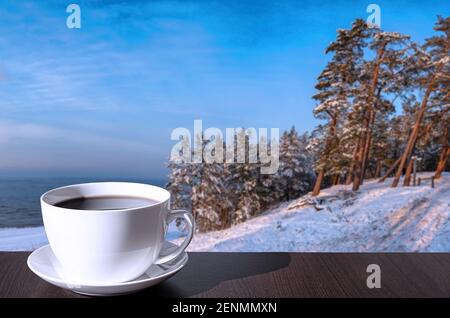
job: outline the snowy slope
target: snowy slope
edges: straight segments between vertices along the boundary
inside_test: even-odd
[[[312,206],[289,210],[287,206],[293,206],[296,202],[292,201],[262,215],[230,229],[196,235],[189,248],[190,251],[297,251],[320,252],[414,252],[421,251],[450,252],[450,173],[445,173],[433,190],[428,184],[418,187],[407,187],[389,188],[392,178],[383,183],[378,183],[374,180],[366,181],[356,196],[333,201],[323,206],[323,210],[318,211]],[[319,196],[335,195],[350,188],[341,185],[323,190]]]
[[[287,207],[296,205],[299,199],[284,204],[255,218],[226,230],[197,234],[187,250],[194,251],[299,251],[322,252],[419,252],[450,252],[450,173],[444,173],[443,177],[436,184],[436,188],[431,189],[428,183],[420,187],[406,187],[390,188],[391,178],[382,183],[378,183],[374,180],[365,182],[357,195],[339,199],[321,205],[322,210],[318,211],[312,206],[291,209]],[[6,251],[19,250],[31,250],[48,243],[42,226],[34,228],[0,229],[0,250]],[[320,197],[348,193],[349,187],[340,185],[321,191]],[[420,176],[430,175],[425,173]]]

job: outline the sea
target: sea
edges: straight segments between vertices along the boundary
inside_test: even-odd
[[[120,178],[72,177],[52,177],[48,178],[30,177],[0,177],[0,229],[5,228],[21,228],[43,226],[40,207],[40,196],[47,191],[58,187],[82,183],[92,182],[119,181],[136,182],[150,184],[164,187],[165,180],[137,178],[130,179]]]

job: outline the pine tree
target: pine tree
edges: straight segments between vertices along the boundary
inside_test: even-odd
[[[440,178],[447,165],[450,154],[450,103],[450,21],[450,17],[445,18],[439,17],[434,29],[445,34],[445,35],[429,38],[424,46],[429,49],[435,63],[439,65],[442,64],[442,68],[436,74],[437,89],[430,99],[430,104],[433,121],[433,127],[437,127],[434,131],[437,141],[440,145],[440,149],[439,158],[436,167],[435,174],[435,178]]]
[[[292,127],[290,131],[284,133],[281,138],[280,143],[280,162],[279,173],[284,191],[283,199],[288,200],[299,197],[302,194],[308,192],[312,184],[313,176],[312,164],[306,149],[308,141],[308,135],[299,136],[294,127]]]
[[[370,147],[368,157],[372,158],[372,162],[368,161],[366,166],[374,172],[371,174],[373,178],[379,178],[381,175],[382,169],[387,163],[388,153],[389,149],[388,147],[390,135],[389,136],[391,121],[390,116],[387,114],[381,112],[375,116],[372,125],[370,139]]]
[[[227,178],[227,174],[223,164],[213,163],[203,163],[202,172],[202,177],[200,182],[195,188],[195,196],[196,206],[195,204],[196,221],[201,231],[222,229],[228,226],[230,223],[229,217],[233,207],[228,199],[229,195],[229,192],[223,180]]]
[[[439,124],[435,126],[440,127],[440,136],[438,137],[440,145],[441,145],[440,150],[439,159],[437,163],[435,172],[434,176],[437,180],[441,177],[442,173],[446,168],[448,164],[448,159],[450,156],[450,112],[449,110],[450,106],[450,102],[446,100],[445,104],[437,114],[435,117],[435,122],[439,120]]]
[[[386,138],[387,143],[386,147],[381,154],[384,158],[385,165],[389,168],[385,172],[383,177],[379,179],[379,183],[385,181],[395,170],[400,162],[399,158],[403,150],[404,145],[407,141],[407,137],[414,123],[415,111],[419,103],[414,94],[401,96],[402,104],[402,113],[398,115],[391,117],[388,122],[386,132],[387,140]]]
[[[258,188],[258,178],[260,165],[256,163],[251,163],[247,155],[246,155],[245,162],[232,164],[230,166],[230,181],[235,197],[235,205],[236,209],[233,213],[232,218],[232,223],[234,224],[242,222],[255,215],[261,211],[261,197],[257,190]],[[256,145],[250,143],[252,136],[246,135],[246,130],[242,128],[237,131],[235,142],[238,146],[238,139],[244,142],[244,153],[249,154],[250,147],[255,147]]]
[[[191,192],[193,180],[192,179],[192,174],[190,170],[190,165],[188,161],[187,163],[184,155],[182,149],[189,149],[191,152],[190,147],[189,140],[185,139],[183,141],[183,146],[179,153],[176,154],[169,160],[168,167],[170,171],[168,178],[168,183],[166,184],[166,188],[171,194],[171,204],[172,208],[179,208],[192,209]]]
[[[196,224],[200,231],[204,231],[222,229],[230,225],[231,221],[230,216],[232,212],[233,205],[230,199],[230,193],[227,182],[230,176],[227,165],[220,162],[208,162],[205,159],[206,145],[212,142],[216,142],[216,148],[211,152],[214,156],[218,146],[223,147],[223,140],[217,136],[212,140],[207,141],[202,138],[202,142],[196,141],[202,145],[203,160],[202,163],[191,164],[191,171],[193,183],[191,195],[194,215],[196,219]],[[201,137],[197,135],[197,140]]]
[[[322,136],[322,140],[315,141],[322,143],[321,153],[316,163],[316,168],[318,174],[313,191],[313,195],[317,195],[320,191],[321,185],[328,168],[333,167],[333,159],[339,148],[339,124],[348,111],[352,94],[352,87],[358,79],[359,67],[364,54],[365,40],[369,34],[369,30],[366,23],[362,20],[358,19],[353,24],[351,30],[338,30],[337,39],[327,48],[326,53],[334,53],[333,57],[319,77],[316,86],[318,93],[312,97],[319,102],[314,111],[314,115],[320,119],[327,120],[326,124],[319,126],[327,132],[314,135],[318,136]]]
[[[260,199],[261,209],[264,209],[275,203],[280,202],[283,198],[285,194],[284,183],[282,179],[278,169],[275,173],[271,174],[262,174],[261,171],[258,173],[257,188],[256,190],[258,194]],[[272,144],[267,140],[266,136],[259,136],[259,153],[258,151],[259,159],[259,168],[269,165],[266,163],[272,156]],[[266,147],[267,144],[267,149],[264,151],[262,151],[261,147]]]
[[[417,110],[415,123],[409,135],[407,143],[400,160],[394,179],[392,183],[392,187],[397,187],[404,168],[408,166],[419,136],[419,132],[421,125],[426,113],[430,106],[430,101],[437,100],[441,100],[444,104],[446,98],[448,101],[448,82],[450,58],[449,53],[450,43],[449,18],[438,17],[438,20],[434,29],[443,33],[426,40],[423,50],[418,47],[414,56],[417,70],[417,75],[415,79],[418,86],[424,93],[420,106]],[[404,184],[409,185],[408,172]]]
[[[382,94],[399,94],[405,86],[396,84],[397,81],[403,84],[405,77],[401,75],[406,72],[406,68],[405,64],[408,58],[409,37],[395,32],[386,32],[376,29],[372,29],[373,33],[369,48],[374,51],[375,57],[372,61],[365,63],[365,67],[363,70],[361,84],[358,88],[355,99],[357,108],[353,110],[361,114],[356,117],[361,119],[362,126],[359,132],[357,149],[355,160],[353,190],[356,191],[363,182],[368,164],[371,149],[373,134],[373,127],[377,116],[385,119],[387,114],[394,112],[394,108]]]

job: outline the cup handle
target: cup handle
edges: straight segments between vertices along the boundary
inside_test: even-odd
[[[170,261],[174,259],[180,255],[187,247],[191,241],[193,237],[195,226],[195,222],[192,213],[188,211],[184,210],[173,210],[169,212],[166,222],[167,222],[167,227],[170,223],[178,218],[183,218],[187,222],[188,228],[188,234],[182,244],[169,254],[158,258],[153,264],[162,264]]]

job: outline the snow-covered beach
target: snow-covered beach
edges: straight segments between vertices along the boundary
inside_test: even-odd
[[[48,243],[43,226],[37,227],[11,228],[6,228],[0,229],[0,251],[28,251],[36,249]]]
[[[187,250],[194,251],[232,251],[236,252],[253,251],[343,252],[450,252],[450,173],[444,173],[442,178],[437,181],[434,189],[427,184],[417,187],[408,187],[390,188],[391,179],[387,179],[384,183],[379,183],[375,180],[369,180],[364,183],[358,194],[323,204],[318,212],[313,206],[294,208],[298,200],[287,202],[248,221],[225,230],[197,234]],[[0,229],[0,250],[7,251],[33,250],[48,243],[42,226],[29,228],[14,228]],[[340,185],[323,190],[319,197],[337,195],[347,192],[348,186]],[[430,175],[423,173],[418,176]]]

